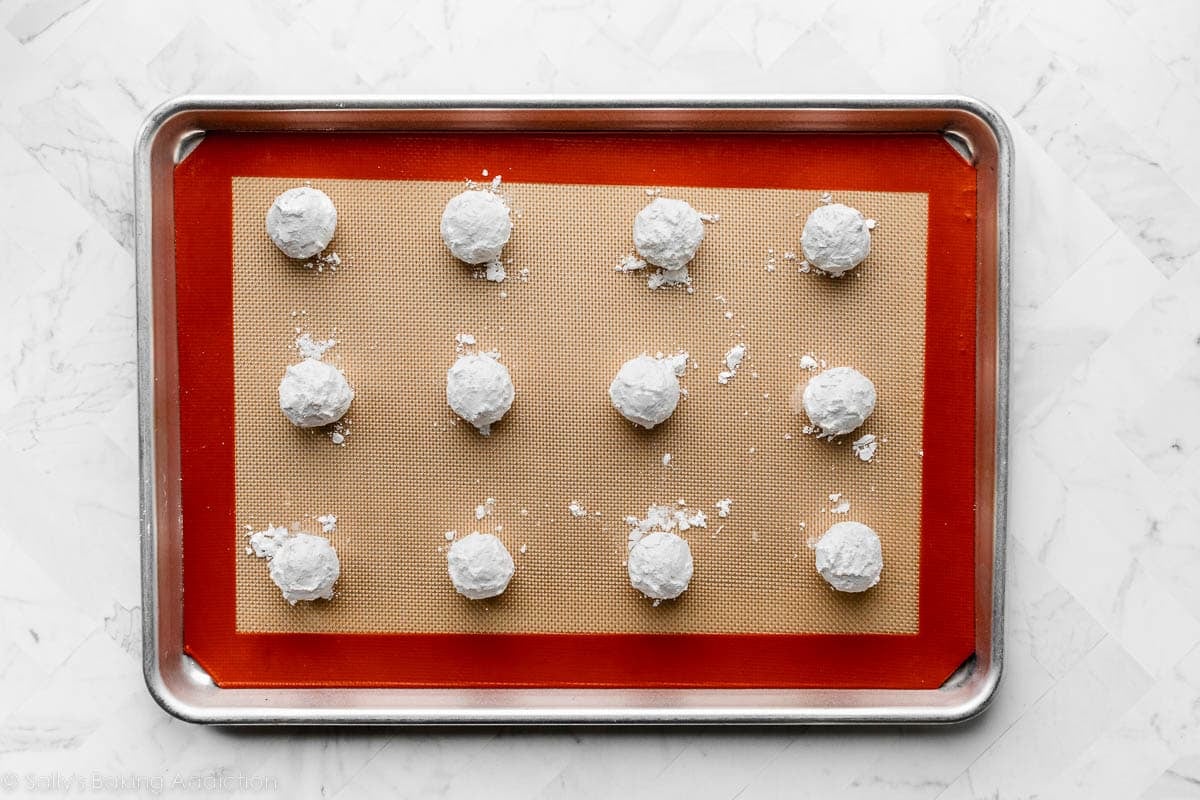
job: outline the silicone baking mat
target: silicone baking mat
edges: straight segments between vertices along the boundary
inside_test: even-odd
[[[936,136],[502,136],[245,135],[211,137],[177,171],[177,246],[182,383],[186,351],[205,349],[205,384],[192,389],[231,416],[228,434],[208,420],[206,455],[218,440],[228,474],[206,474],[226,489],[201,548],[185,523],[185,636],[190,650],[225,685],[376,683],[383,685],[932,685],[970,654],[971,546],[973,171]],[[682,600],[653,607],[629,587],[623,565],[629,516],[677,499],[709,514],[709,526],[688,531],[697,574]],[[881,403],[866,427],[881,443],[872,463],[860,462],[846,440],[832,445],[806,436],[788,396],[813,373],[799,367],[803,355],[861,368],[876,381]],[[243,554],[247,525],[286,524],[318,531],[320,514],[335,514],[342,575],[334,602],[287,606],[267,576],[266,562]],[[505,284],[483,281],[447,254],[436,225],[445,201],[486,170],[504,176],[501,188],[516,213]],[[693,288],[647,288],[646,273],[621,274],[613,268],[632,249],[630,221],[656,191],[716,215],[692,268]],[[357,391],[345,446],[334,445],[325,431],[296,431],[279,413],[274,390],[301,333],[339,342],[324,356],[344,369]],[[518,401],[487,439],[453,417],[444,403],[444,377],[459,333],[472,333],[480,350],[498,350],[514,376]],[[275,194],[304,181],[329,192],[339,210],[337,271],[297,268],[265,236],[262,219]],[[649,433],[634,428],[611,411],[605,388],[621,361],[643,352],[688,350],[687,397],[669,422]],[[798,232],[825,190],[878,220],[868,263],[840,281],[799,271]],[[847,517],[869,523],[882,534],[886,567],[880,586],[857,597],[832,593],[816,575],[806,540]],[[445,531],[497,531],[517,558],[517,577],[501,599],[473,604],[455,594],[445,574]],[[188,284],[194,212],[219,216],[216,237],[195,242],[210,253],[204,280]],[[233,574],[224,595],[199,613],[192,580],[216,566]],[[716,383],[726,350],[745,343],[749,356],[729,385]],[[317,671],[279,670],[281,648],[308,661],[344,656]],[[204,344],[187,335],[188,309],[206,306]],[[875,169],[855,175],[854,157],[873,145]],[[486,653],[507,655],[500,671],[470,666]],[[185,522],[197,494],[185,456]],[[932,429],[924,421],[946,410],[960,425]],[[395,646],[408,656],[380,668],[378,660]],[[472,512],[490,496],[495,510],[481,521]],[[228,646],[204,651],[217,626]],[[730,517],[718,518],[714,503],[732,497]],[[577,518],[566,507],[573,500],[590,512]],[[604,643],[602,659],[580,657]],[[206,206],[194,191],[213,190]]]

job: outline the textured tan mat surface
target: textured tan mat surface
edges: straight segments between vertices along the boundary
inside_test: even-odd
[[[869,261],[844,280],[803,273],[784,253],[799,250],[799,231],[820,193],[803,191],[671,188],[663,195],[686,199],[702,211],[718,213],[692,266],[693,294],[678,286],[649,291],[644,273],[621,274],[612,269],[632,248],[632,218],[649,200],[644,187],[504,184],[517,217],[506,255],[510,279],[501,285],[477,279],[446,251],[437,232],[441,209],[464,185],[444,182],[318,181],[339,208],[339,228],[331,248],[344,262],[336,272],[298,269],[275,249],[265,234],[263,219],[274,196],[298,182],[290,179],[240,178],[234,180],[234,277],[238,530],[212,532],[246,544],[246,525],[287,524],[317,532],[316,515],[334,513],[342,574],[334,601],[288,607],[269,578],[265,560],[238,556],[238,628],[245,631],[434,632],[916,632],[917,615],[927,202],[926,195],[844,192],[834,196],[878,220]],[[687,531],[697,569],[684,598],[655,607],[628,587],[624,564],[628,528],[622,517],[680,499],[710,515],[708,528]],[[791,390],[812,375],[798,366],[806,352],[833,365],[854,365],[873,378],[881,397],[875,414],[860,432],[885,437],[872,464],[858,461],[847,441],[830,444],[800,433],[806,421],[790,409]],[[326,431],[295,430],[277,408],[277,384],[287,364],[297,360],[296,329],[339,342],[325,357],[343,368],[356,391],[346,446],[333,445]],[[644,351],[672,353],[683,348],[697,364],[681,381],[689,393],[670,421],[651,432],[633,428],[610,408],[606,387],[621,362]],[[513,409],[487,439],[453,416],[445,403],[445,372],[456,357],[454,336],[474,334],[478,350],[498,350],[518,389]],[[861,596],[836,595],[815,573],[806,539],[847,518],[871,524],[883,538],[885,567],[881,584]],[[502,598],[475,604],[456,595],[445,573],[445,531],[497,530],[517,560],[517,575]],[[749,355],[731,384],[717,385],[725,351],[741,341]],[[495,497],[495,512],[476,523],[474,508]],[[718,519],[714,502],[731,497],[732,515]],[[833,492],[851,505],[846,514],[831,513]],[[573,499],[590,511],[585,519],[567,512]]]

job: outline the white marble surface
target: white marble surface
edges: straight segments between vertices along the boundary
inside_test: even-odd
[[[131,0],[0,0],[0,377],[0,791],[36,776],[45,794],[72,778],[175,781],[258,775],[275,783],[261,795],[296,797],[631,797],[1200,798],[1200,384],[1200,4],[1192,0],[815,0],[811,2],[453,2],[135,2]],[[927,730],[459,732],[212,730],[165,717],[143,689],[139,663],[132,199],[130,153],[137,125],[153,104],[183,92],[963,92],[986,99],[1007,115],[1016,141],[1012,476],[1007,678],[985,717],[961,727]]]

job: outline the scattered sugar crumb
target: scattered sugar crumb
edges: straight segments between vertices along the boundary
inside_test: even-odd
[[[337,516],[332,514],[324,514],[316,517],[316,521],[321,525],[323,532],[328,533],[332,532],[336,530]]]
[[[814,370],[817,368],[818,364],[817,360],[810,354],[806,354],[800,357],[799,364],[800,368],[804,370]]]
[[[861,461],[870,462],[874,456],[878,447],[878,443],[875,436],[871,434],[866,434],[852,443],[852,447],[855,454]]]
[[[475,508],[475,517],[477,520],[481,520],[485,517],[491,515],[495,507],[496,503],[496,498],[488,497],[483,504],[477,505]]]
[[[328,350],[337,344],[337,340],[333,338],[322,340],[314,340],[310,333],[303,333],[295,339],[295,346],[302,356],[305,358],[321,359]]]
[[[721,213],[700,213],[699,216],[702,221],[713,223],[720,222],[721,218]]]
[[[444,538],[448,541],[452,541],[456,536],[456,530],[447,530],[444,534]]]
[[[275,526],[271,523],[265,530],[251,533],[249,537],[250,550],[252,554],[261,558],[272,558],[279,548],[291,534],[286,526]]]
[[[319,273],[323,272],[327,267],[331,272],[335,272],[342,262],[340,256],[335,252],[316,256],[308,261],[304,262],[303,266],[308,269],[315,269]]]
[[[668,452],[662,455],[661,462],[663,466],[670,466],[672,459],[672,454]]]
[[[527,546],[526,544],[522,544],[519,549],[520,554],[525,554],[527,551]]]
[[[829,509],[830,513],[839,514],[847,513],[850,509],[851,505],[849,500],[843,498],[843,493],[838,492],[829,494],[828,498],[834,505]]]
[[[659,360],[665,359],[670,363],[674,371],[677,376],[683,376],[686,372],[689,355],[687,351],[681,350],[673,356],[665,356],[660,352],[657,357]]]
[[[729,350],[725,356],[725,364],[727,369],[719,373],[717,377],[718,383],[724,385],[729,383],[735,376],[740,366],[746,355],[747,349],[744,344],[739,343]]]
[[[568,509],[574,518],[587,517],[587,511],[577,500],[573,500],[568,504]]]
[[[483,169],[481,172],[481,176],[484,177],[488,177],[489,173],[488,169]]]
[[[347,418],[344,418],[333,424],[328,433],[330,439],[333,444],[339,446],[344,446],[350,434],[351,421]]]
[[[686,265],[678,269],[674,270],[662,269],[650,275],[647,280],[647,286],[651,289],[657,289],[664,286],[687,285],[691,284],[691,278]]]
[[[723,313],[726,320],[732,320],[734,315],[732,311],[727,311]]]
[[[647,262],[632,254],[628,254],[616,265],[615,270],[619,272],[629,272],[638,271],[647,267]]]
[[[498,259],[488,263],[484,272],[484,277],[489,281],[500,283],[507,279],[506,270],[503,263]]]
[[[732,502],[733,502],[731,498],[726,498],[718,501],[714,504],[718,511],[718,516],[724,518],[729,516],[731,510]]]
[[[683,532],[693,528],[707,528],[707,517],[703,511],[690,512],[685,508],[676,509],[665,505],[652,505],[647,508],[645,519],[640,519],[634,515],[625,515],[624,520],[631,528],[627,538],[627,545],[630,549],[644,536],[655,531],[674,532]]]

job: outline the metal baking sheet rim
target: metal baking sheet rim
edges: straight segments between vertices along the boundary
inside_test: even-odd
[[[143,671],[150,694],[171,715],[190,722],[224,724],[348,724],[509,725],[852,724],[951,723],[972,718],[984,710],[996,692],[1002,671],[1007,480],[1010,212],[1013,159],[1010,135],[999,114],[978,100],[957,96],[803,96],[544,97],[438,97],[190,96],[169,101],[152,112],[139,132],[135,156],[141,561],[143,617]],[[977,529],[994,535],[976,537],[976,654],[940,688],[930,690],[822,689],[222,689],[183,651],[181,519],[179,515],[178,450],[169,446],[172,424],[162,418],[178,390],[169,369],[175,358],[173,261],[172,170],[209,130],[337,130],[342,129],[789,130],[819,132],[940,131],[963,156],[980,167],[978,268],[983,277],[978,312],[995,332],[994,346],[977,348],[978,416],[990,394],[993,419],[977,418],[980,440],[976,461],[992,496],[978,506]]]

